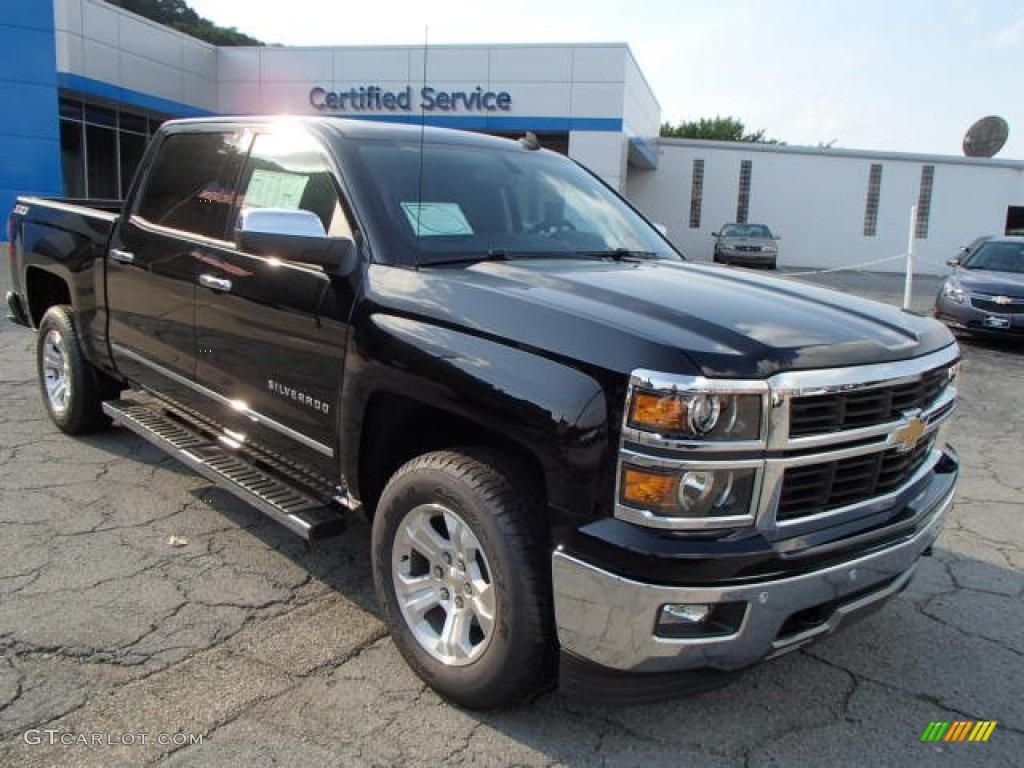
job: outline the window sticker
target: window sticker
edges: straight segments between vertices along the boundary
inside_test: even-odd
[[[401,206],[414,232],[419,236],[425,237],[436,236],[448,236],[471,235],[475,233],[458,203],[428,202],[402,202]]]
[[[263,207],[289,209],[298,209],[304,192],[309,180],[307,175],[257,169],[253,172],[246,190],[244,205],[252,207]]]

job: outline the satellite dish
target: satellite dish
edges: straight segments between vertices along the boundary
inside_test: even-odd
[[[963,152],[966,157],[992,157],[1000,151],[1007,141],[1009,129],[1007,122],[1000,116],[987,116],[975,122],[967,131],[963,140]]]

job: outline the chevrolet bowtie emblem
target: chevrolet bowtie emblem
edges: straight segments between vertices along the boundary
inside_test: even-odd
[[[1004,305],[1011,304],[1013,300],[1011,297],[1001,295],[999,296],[995,296],[993,300],[995,304]]]
[[[900,453],[905,453],[911,451],[925,432],[926,424],[922,419],[915,415],[907,419],[907,423],[892,433],[889,440],[890,444]]]

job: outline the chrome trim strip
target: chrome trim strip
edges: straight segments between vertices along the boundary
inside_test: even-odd
[[[114,352],[145,366],[161,375],[249,418],[255,422],[266,426],[328,457],[334,457],[333,449],[297,431],[245,406],[239,407],[240,401],[230,399],[179,374],[151,361],[119,344],[111,343],[111,347]]]
[[[77,205],[65,202],[33,196],[24,196],[20,198],[24,203],[32,205],[41,204],[43,206],[78,214],[84,214],[90,218],[96,218],[108,221],[113,222],[118,218],[118,214],[108,212],[97,209]],[[112,200],[108,202],[114,203],[118,201]]]
[[[768,392],[768,383],[764,380],[712,379],[702,376],[694,376],[670,374],[643,369],[633,370],[630,380],[630,386],[669,392],[698,392],[711,391],[732,394],[763,394]]]
[[[929,370],[954,363],[960,358],[958,346],[954,344],[925,356],[895,362],[843,368],[783,372],[768,379],[773,391],[783,391],[794,396],[806,396],[835,393],[887,386],[913,380]]]
[[[934,541],[954,499],[952,491],[926,511],[924,518],[932,517],[918,533],[886,549],[799,576],[724,587],[671,587],[637,582],[609,572],[557,550],[552,557],[555,615],[559,642],[565,650],[612,669],[652,672],[702,668],[737,669],[786,649],[795,648],[810,637],[778,638],[785,620],[794,613],[895,579],[898,585],[912,570],[921,554]],[[723,637],[688,639],[665,638],[654,635],[654,626],[661,607],[668,603],[715,604],[727,602],[747,602],[746,616],[737,633]],[[849,615],[887,598],[893,593],[888,584],[841,607],[826,621],[827,633],[838,629]]]
[[[706,469],[760,469],[764,464],[763,459],[725,460],[708,460],[704,458],[696,459],[652,456],[627,449],[623,449],[620,453],[620,464],[628,463],[636,466],[662,469],[681,472],[689,470]]]
[[[663,437],[659,434],[647,432],[625,425],[622,430],[622,441],[635,444],[671,450],[698,453],[721,453],[728,452],[732,453],[764,450],[765,444],[764,440],[742,441],[711,441],[699,442],[692,439],[681,440]]]

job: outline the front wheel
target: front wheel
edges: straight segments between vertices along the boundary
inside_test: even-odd
[[[501,468],[501,457],[475,452],[440,451],[421,456],[405,464],[388,482],[377,509],[373,526],[373,566],[376,591],[395,644],[416,673],[442,696],[470,708],[497,708],[521,702],[538,692],[553,678],[555,651],[550,582],[550,553],[546,528],[538,523],[528,493]]]
[[[109,425],[109,420],[101,410],[102,394],[106,382],[101,373],[95,370],[84,355],[71,308],[63,304],[47,309],[39,325],[37,345],[37,366],[44,404],[51,419],[64,432],[70,434],[82,434],[99,430]]]

